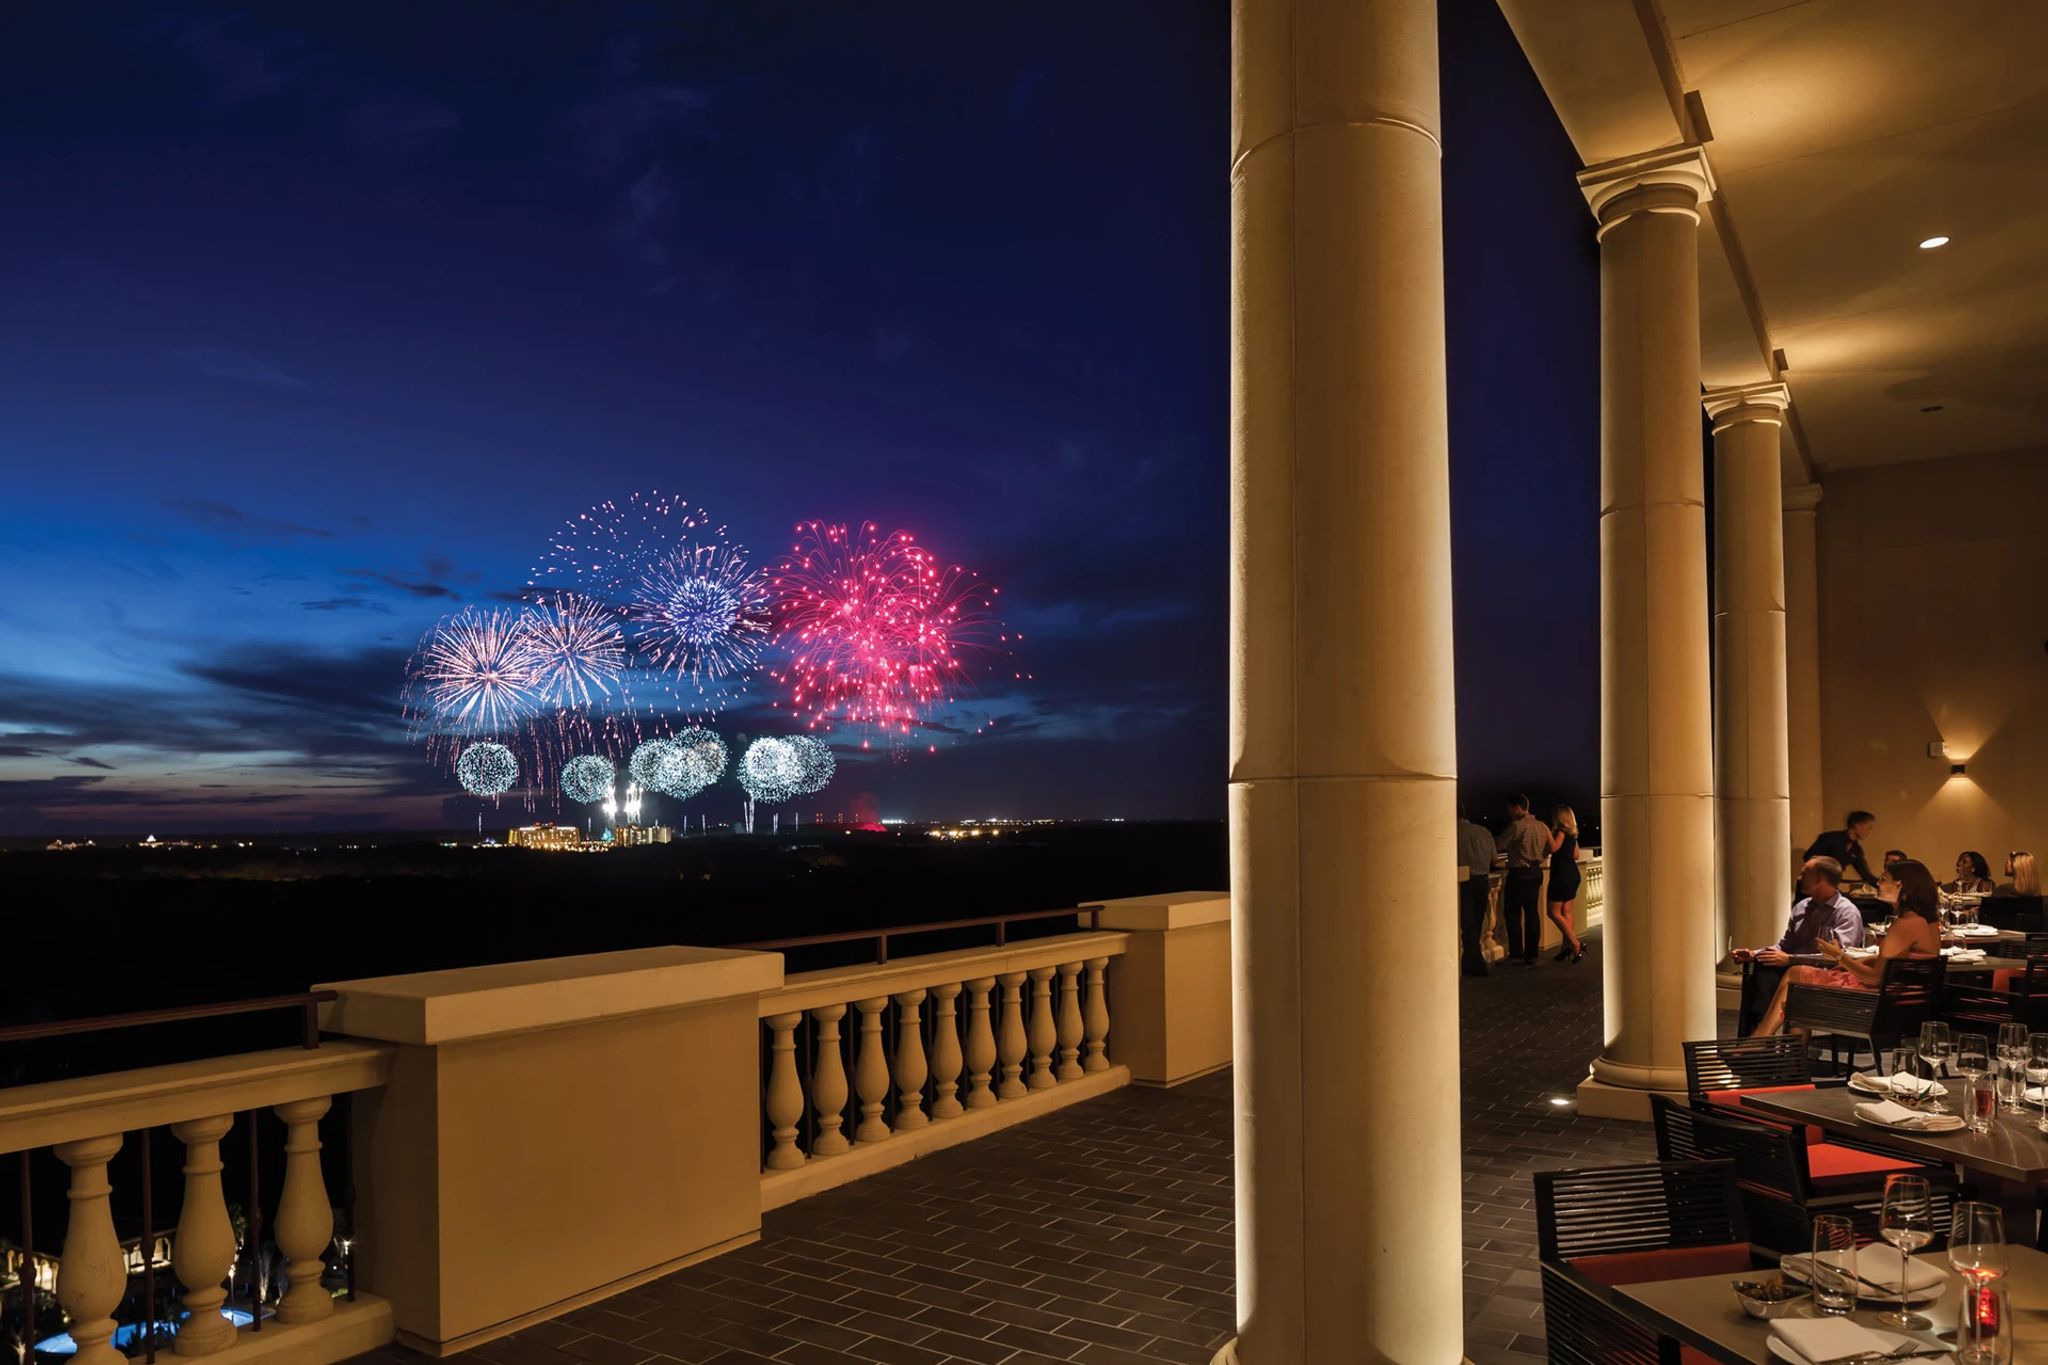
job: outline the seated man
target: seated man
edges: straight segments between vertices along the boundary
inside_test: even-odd
[[[1754,969],[1744,975],[1737,1034],[1747,1036],[1775,992],[1786,968],[1800,955],[1813,956],[1823,938],[1847,947],[1865,946],[1865,927],[1861,910],[1840,892],[1842,866],[1830,857],[1812,857],[1802,865],[1798,883],[1802,898],[1793,906],[1788,927],[1778,943],[1764,948],[1736,948],[1730,955],[1736,963],[1754,963]]]

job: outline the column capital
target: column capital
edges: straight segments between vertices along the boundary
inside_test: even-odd
[[[1603,232],[1640,212],[1684,213],[1698,222],[1698,206],[1714,197],[1715,181],[1702,146],[1687,143],[1597,164],[1578,172],[1577,181]]]
[[[1702,395],[1702,403],[1713,424],[1715,434],[1741,423],[1754,423],[1783,426],[1783,415],[1791,403],[1789,389],[1783,382],[1766,382],[1710,390]]]
[[[1819,483],[1809,483],[1785,488],[1782,493],[1783,509],[1788,512],[1814,513],[1822,500],[1824,490]]]

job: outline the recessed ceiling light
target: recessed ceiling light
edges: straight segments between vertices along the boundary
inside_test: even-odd
[[[1951,239],[1944,235],[1936,235],[1923,240],[1918,244],[1920,249],[1927,250],[1939,248],[1948,244]]]

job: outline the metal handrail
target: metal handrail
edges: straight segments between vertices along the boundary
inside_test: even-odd
[[[42,1023],[0,1027],[0,1043],[20,1042],[171,1022],[291,1009],[303,1010],[303,1046],[309,1050],[319,1047],[318,1005],[339,999],[337,991],[308,992],[202,1005],[183,1006]]]
[[[891,937],[994,925],[997,929],[996,946],[1006,946],[1009,924],[1059,918],[1088,918],[1090,930],[1100,928],[1100,907],[1076,907],[1067,909],[974,917],[873,929],[854,930],[750,942],[732,945],[740,949],[765,950],[813,946],[876,939],[876,965],[888,963],[888,945]]]

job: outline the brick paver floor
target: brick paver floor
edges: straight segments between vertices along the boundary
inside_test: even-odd
[[[736,1365],[871,1362],[894,1365],[1174,1362],[1204,1365],[1233,1327],[1230,1081],[1225,1073],[1167,1091],[1130,1088],[768,1214],[759,1243],[474,1350],[486,1365]],[[1568,1096],[1601,1038],[1598,944],[1581,964],[1501,969],[1461,990],[1466,1350],[1476,1365],[1530,1365],[1545,1356],[1529,1174],[1535,1170],[1649,1160],[1653,1147],[1646,1127],[1584,1120],[1550,1100]],[[396,1347],[359,1358],[357,1365],[422,1365],[422,1358]]]

